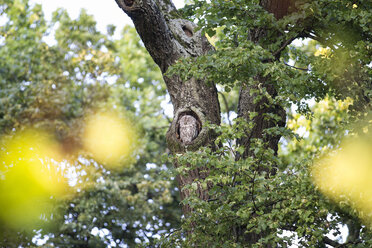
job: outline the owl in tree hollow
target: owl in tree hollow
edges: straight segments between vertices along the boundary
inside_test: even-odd
[[[181,117],[179,121],[179,130],[180,138],[183,143],[189,143],[197,137],[199,132],[198,123],[198,122],[195,117],[194,117],[190,115],[185,115]]]

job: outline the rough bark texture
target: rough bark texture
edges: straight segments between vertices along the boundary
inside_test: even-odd
[[[266,10],[271,13],[278,19],[280,19],[286,15],[287,15],[295,10],[295,1],[297,0],[261,0],[260,3],[261,6]]]
[[[168,68],[177,61],[177,59],[188,57],[197,57],[206,53],[212,48],[205,37],[201,35],[200,31],[194,32],[196,25],[190,21],[178,18],[178,14],[176,9],[172,2],[157,0],[116,0],[117,3],[132,20],[145,46],[154,60],[161,69],[174,109],[174,119],[167,134],[167,138],[168,146],[172,153],[182,153],[188,150],[195,150],[202,146],[209,145],[214,138],[210,131],[206,129],[205,124],[207,122],[215,124],[220,124],[220,108],[215,85],[192,78],[186,81],[181,80],[177,75],[170,77],[164,75]],[[198,123],[198,135],[190,142],[183,142],[180,136],[180,130],[179,119],[186,115],[194,117]],[[196,180],[205,178],[206,174],[199,169],[189,171],[188,175],[180,175],[178,179],[180,189]],[[208,200],[208,189],[198,188],[198,194],[201,199]],[[181,200],[190,195],[186,189],[181,192]],[[183,206],[184,213],[187,214],[190,210],[188,206]]]

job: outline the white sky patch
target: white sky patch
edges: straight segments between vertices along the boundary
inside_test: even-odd
[[[315,98],[310,98],[312,99],[306,100],[307,105],[308,103],[309,108],[310,108],[314,107],[316,103]]]
[[[101,229],[100,229],[96,227],[94,227],[91,232],[92,235],[97,236],[97,235],[101,237],[102,238],[106,236],[110,233],[108,229],[105,228]]]
[[[42,5],[45,16],[47,20],[51,20],[52,14],[55,10],[59,8],[63,8],[67,10],[69,14],[72,19],[76,19],[79,15],[82,8],[86,9],[88,14],[93,15],[97,23],[97,27],[100,32],[106,33],[106,27],[111,24],[117,27],[116,28],[114,38],[118,38],[121,31],[125,25],[133,25],[131,20],[123,11],[117,4],[114,0],[101,1],[97,0],[30,0],[31,3],[38,3]],[[184,6],[184,0],[177,0],[173,1],[176,7],[180,8]]]
[[[309,38],[302,39],[298,38],[300,39],[296,39],[290,44],[295,46],[297,47],[300,47],[308,44],[311,39]]]
[[[306,103],[309,107],[310,109],[314,107],[317,102],[316,103],[314,96],[313,98],[305,100],[304,99],[304,103]],[[293,114],[297,113],[298,107],[296,104],[292,104],[291,107],[291,113]]]
[[[132,22],[128,16],[120,9],[114,0],[105,1],[91,0],[32,0],[33,3],[38,3],[42,5],[45,16],[48,20],[51,20],[52,14],[55,10],[59,8],[63,8],[67,10],[69,14],[72,19],[76,19],[79,15],[82,8],[86,9],[88,14],[93,15],[97,23],[97,28],[102,32],[106,33],[106,27],[111,24],[117,27],[116,31],[116,35],[118,35],[121,29],[127,24],[132,24]]]
[[[161,103],[161,106],[164,110],[164,114],[170,118],[173,118],[173,106],[170,101],[170,97],[169,94],[167,94],[165,100],[164,99]]]
[[[32,242],[38,246],[44,245],[49,239],[49,238],[46,234],[43,238],[40,233],[42,231],[40,230],[39,230],[35,232],[38,233],[32,238]]]
[[[347,237],[349,233],[347,225],[344,225],[338,224],[338,228],[339,228],[341,234],[339,235],[334,235],[332,231],[326,235],[326,236],[332,240],[336,241],[342,244],[346,243]],[[329,247],[331,247],[330,245]]]
[[[0,26],[4,26],[8,21],[8,19],[6,15],[0,15]]]
[[[307,128],[303,126],[299,128],[294,132],[296,133],[301,137],[305,138],[309,137],[309,133],[310,134],[306,129]],[[301,115],[300,119],[302,117]]]
[[[146,166],[146,167],[147,170],[154,169],[158,166],[154,163],[147,163]]]

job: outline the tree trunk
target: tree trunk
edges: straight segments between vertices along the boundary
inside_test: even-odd
[[[268,74],[265,78],[261,75],[254,76],[255,85],[243,85],[240,90],[239,94],[238,111],[238,116],[248,122],[253,122],[253,127],[247,131],[245,136],[237,140],[237,144],[245,148],[243,154],[238,154],[237,159],[244,159],[254,155],[254,151],[251,150],[254,140],[259,139],[263,141],[267,149],[272,149],[276,156],[278,149],[278,144],[280,137],[279,135],[271,135],[264,131],[274,127],[284,127],[286,122],[286,113],[283,107],[272,101],[277,95],[275,84]],[[294,7],[293,1],[289,0],[263,0],[259,3],[263,8],[274,15],[278,19],[288,14]],[[247,233],[244,225],[240,227],[236,227],[238,236],[242,237],[246,243],[254,244],[261,238],[265,236],[265,233]],[[256,30],[252,30],[248,36],[252,42],[265,47],[266,35],[267,31],[262,27]],[[259,164],[257,167],[258,173],[265,171],[268,177],[276,173],[276,168],[262,168]],[[274,54],[274,57],[278,58],[280,54],[280,50],[278,54]],[[255,113],[255,115],[251,120],[251,113]],[[289,44],[283,44],[284,47]],[[271,117],[276,115],[276,118]],[[281,36],[278,34],[278,38]]]
[[[275,17],[276,19],[280,19],[285,16],[291,13],[295,10],[295,1],[297,0],[261,0],[260,3],[261,6],[270,13],[272,13]]]
[[[238,111],[238,117],[245,119],[248,122],[253,122],[254,124],[253,128],[247,131],[246,135],[237,141],[238,144],[245,147],[244,153],[239,155],[237,159],[243,159],[253,155],[251,149],[251,144],[254,139],[261,139],[266,144],[268,148],[272,149],[276,156],[278,149],[278,143],[281,136],[274,136],[265,134],[264,130],[275,127],[284,127],[286,120],[286,113],[282,106],[277,104],[272,101],[277,95],[275,84],[268,74],[265,78],[261,75],[256,75],[254,78],[256,83],[253,85],[243,85],[240,90],[239,94]],[[294,0],[261,0],[260,5],[266,10],[274,15],[278,19],[290,13],[294,8]],[[249,39],[253,42],[264,47],[265,47],[266,36],[267,30],[263,27],[251,31],[248,35]],[[278,117],[275,120],[269,117],[271,115],[275,115]],[[287,41],[281,46],[283,47],[287,46],[289,42]],[[256,113],[255,117],[251,119],[251,113]],[[279,57],[281,50],[278,54],[274,54],[274,57]],[[281,37],[279,33],[277,38]]]
[[[206,53],[212,48],[205,37],[201,35],[200,31],[194,32],[196,25],[188,20],[179,19],[177,10],[171,1],[151,0],[116,0],[117,3],[132,19],[136,29],[148,51],[161,70],[174,108],[174,118],[167,134],[167,139],[168,147],[173,154],[183,153],[188,150],[191,151],[212,143],[213,139],[213,135],[205,126],[205,122],[220,125],[220,108],[216,88],[214,84],[208,83],[192,78],[184,82],[178,75],[170,77],[165,75],[166,70],[179,59],[189,57],[197,57]],[[206,177],[206,173],[199,169],[189,170],[188,175],[179,175],[178,180],[180,189],[198,179],[202,179]],[[187,140],[182,140],[180,131],[189,128],[193,128],[197,130],[190,130],[197,135],[191,139]],[[188,116],[190,120],[192,118],[197,125],[183,127],[180,121],[183,116]],[[208,200],[208,189],[203,189],[199,184],[197,192],[200,198],[204,200]],[[181,190],[181,200],[189,195],[188,190]],[[185,215],[192,210],[186,205],[182,208]],[[178,167],[177,162],[174,166]]]
[[[247,131],[245,136],[238,140],[237,143],[245,147],[244,153],[240,155],[238,159],[243,159],[253,155],[253,153],[250,149],[252,140],[257,139],[262,139],[267,144],[267,148],[271,148],[276,156],[278,149],[278,142],[281,136],[272,136],[265,134],[264,130],[277,126],[281,127],[285,126],[286,115],[285,110],[281,106],[273,104],[271,100],[276,97],[277,93],[270,79],[260,76],[256,76],[256,84],[252,86],[242,86],[240,90],[238,108],[238,117],[245,119],[248,122],[253,122],[254,126],[251,130]],[[268,117],[268,114],[273,114],[278,116],[278,121]],[[256,116],[252,119],[250,119],[250,114],[255,112]],[[263,92],[259,97],[256,93],[251,92]],[[264,95],[266,91],[269,95],[270,99]],[[256,101],[257,97],[261,100]]]

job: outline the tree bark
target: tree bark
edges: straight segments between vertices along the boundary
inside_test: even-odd
[[[136,29],[149,53],[161,70],[174,108],[174,118],[170,127],[167,133],[167,139],[168,147],[173,154],[183,153],[188,150],[196,150],[202,146],[206,146],[212,143],[214,136],[205,126],[206,122],[220,125],[220,108],[216,88],[214,84],[210,82],[205,82],[194,78],[184,81],[177,75],[169,77],[165,75],[167,69],[179,59],[189,57],[197,57],[206,53],[212,48],[205,36],[202,36],[200,31],[194,31],[196,25],[188,20],[180,19],[177,11],[172,2],[159,0],[116,0],[117,3],[132,20]],[[195,118],[198,123],[197,137],[190,142],[183,142],[180,138],[179,127],[180,129],[179,120],[185,115]],[[204,179],[206,175],[202,168],[190,170],[186,175],[178,175],[179,188],[181,189],[181,199],[188,197],[190,192],[186,190],[182,190],[183,187],[195,181]],[[204,189],[198,184],[197,192],[199,197],[204,200],[208,199],[208,189]],[[186,204],[183,208],[184,214],[188,214],[191,210]],[[174,166],[179,167],[178,162]]]
[[[295,1],[297,0],[261,0],[260,3],[260,4],[265,10],[274,15],[276,19],[280,19],[287,15],[291,13],[295,10]]]
[[[267,148],[271,148],[276,156],[278,149],[278,142],[281,136],[272,136],[265,134],[264,130],[274,127],[285,127],[286,114],[284,109],[280,106],[272,103],[271,100],[277,96],[277,93],[270,79],[260,76],[255,76],[256,84],[252,86],[242,86],[240,90],[238,108],[238,117],[245,119],[248,122],[253,122],[254,124],[253,128],[247,132],[245,136],[238,140],[238,144],[245,147],[245,152],[240,155],[239,159],[243,159],[253,155],[251,149],[250,151],[252,140],[257,139],[262,139],[267,144]],[[274,120],[267,115],[274,114],[278,116],[278,120]],[[257,115],[252,119],[250,118],[250,114],[254,112]],[[253,92],[262,92],[262,95],[258,96],[258,94]],[[265,92],[268,92],[269,98],[265,96]],[[259,96],[260,100],[256,101]]]

